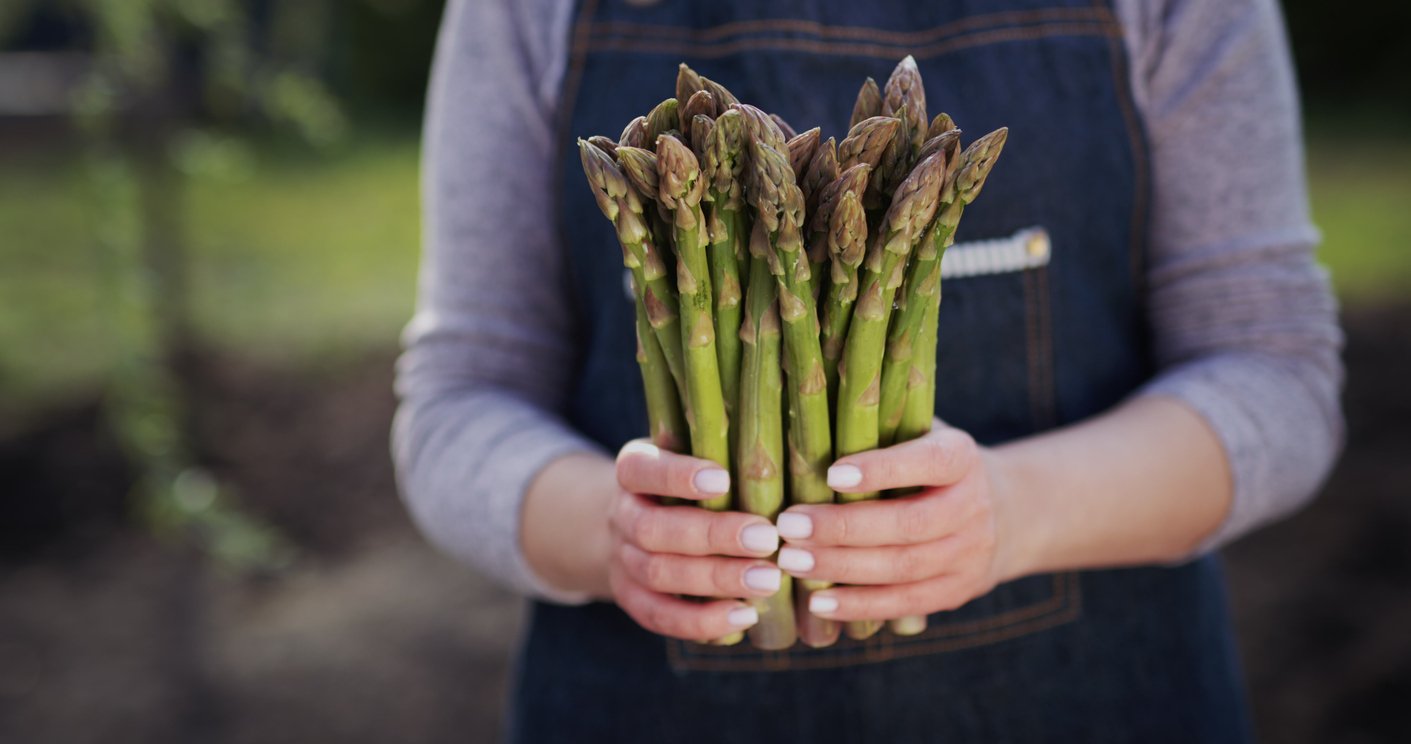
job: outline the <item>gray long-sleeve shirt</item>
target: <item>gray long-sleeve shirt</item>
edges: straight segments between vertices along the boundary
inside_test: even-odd
[[[1179,399],[1204,417],[1218,435],[1231,463],[1235,492],[1232,511],[1200,550],[1212,549],[1303,506],[1325,478],[1341,445],[1341,336],[1326,275],[1313,261],[1317,234],[1309,220],[1295,86],[1276,0],[1117,0],[1138,108],[1149,134],[1154,192],[1148,276],[1151,331],[1159,374],[1137,393]],[[562,602],[582,599],[554,591],[532,573],[519,546],[520,505],[530,481],[547,463],[568,453],[598,450],[561,419],[574,357],[568,303],[561,293],[562,252],[551,227],[554,119],[568,51],[571,0],[451,0],[438,42],[426,120],[423,170],[424,250],[417,312],[406,331],[396,386],[401,399],[392,439],[401,488],[412,515],[432,542],[517,591]],[[515,246],[516,261],[497,256],[506,244]]]

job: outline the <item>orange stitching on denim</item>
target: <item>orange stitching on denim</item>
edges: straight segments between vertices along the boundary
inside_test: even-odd
[[[798,653],[794,655],[792,669],[803,670],[834,669],[978,647],[1025,636],[1070,622],[1081,616],[1081,584],[1077,572],[1054,575],[1055,596],[1038,605],[1057,605],[1050,611],[1036,614],[1009,625],[980,628],[980,632],[961,635],[949,634],[939,637],[929,631],[922,636],[898,642],[887,636],[875,637],[866,643],[888,644],[895,650],[905,651],[882,658],[869,657],[868,645],[857,645],[842,649],[835,647],[825,654]],[[674,668],[692,671],[737,672],[762,671],[760,665],[743,654],[722,654],[717,652],[730,650],[717,647],[700,647],[705,653],[694,654],[688,659],[674,652],[676,647],[685,645],[680,641],[668,641],[669,653]],[[993,625],[982,622],[937,626],[941,629],[963,625],[967,627]],[[1010,616],[1035,607],[1031,606],[1004,614]]]
[[[731,22],[701,29],[638,23],[626,21],[607,21],[595,24],[592,30],[593,36],[632,36],[644,38],[667,38],[688,39],[697,43],[723,41],[733,36],[754,33],[787,32],[813,34],[826,39],[860,40],[902,45],[921,44],[978,27],[1024,24],[1051,21],[1109,21],[1113,16],[1104,8],[1054,8],[1004,12],[972,16],[920,31],[891,31],[867,27],[845,26],[832,26],[804,19],[761,19]]]
[[[880,634],[863,642],[842,641],[841,645],[822,650],[797,649],[786,653],[791,659],[789,669],[810,670],[848,667],[975,647],[1019,637],[1063,624],[1081,615],[1081,591],[1078,573],[1070,572],[1052,575],[1054,593],[1047,599],[990,617],[966,622],[936,624],[917,637],[896,639],[887,634]],[[691,645],[688,651],[686,642],[667,639],[668,655],[673,668],[695,671],[745,672],[770,671],[767,655],[778,652],[762,652],[743,645],[724,647]]]
[[[987,30],[960,35],[939,43],[912,49],[867,44],[823,42],[815,40],[754,38],[742,39],[719,45],[702,45],[683,42],[619,39],[595,40],[594,50],[600,52],[630,52],[685,56],[699,58],[718,58],[753,50],[794,51],[837,56],[868,56],[890,59],[907,50],[917,59],[927,59],[971,47],[987,44],[1061,36],[1111,37],[1121,29],[1107,20],[1081,23],[1053,23],[1022,28]]]
[[[1134,175],[1134,200],[1131,217],[1130,256],[1132,279],[1140,294],[1144,296],[1148,209],[1147,201],[1149,197],[1149,151],[1141,131],[1133,95],[1130,71],[1121,36],[1109,40],[1115,91],[1122,113],[1133,159]],[[1102,4],[1103,0],[1095,0],[1095,4]]]

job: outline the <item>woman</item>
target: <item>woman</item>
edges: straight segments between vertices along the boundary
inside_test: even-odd
[[[1274,0],[999,0],[982,3],[715,2],[452,2],[437,52],[427,125],[426,240],[420,302],[401,362],[395,448],[405,500],[430,540],[537,601],[519,665],[509,732],[513,741],[1246,741],[1250,734],[1215,549],[1305,504],[1328,471],[1341,442],[1339,334],[1326,278],[1313,261],[1291,67]],[[680,60],[790,121],[840,131],[862,78],[882,76],[906,53],[916,55],[932,102],[974,133],[1009,126],[1005,155],[961,228],[961,243],[1042,226],[1052,238],[1051,259],[1015,272],[945,280],[936,411],[947,423],[922,440],[838,460],[828,475],[837,491],[926,486],[913,498],[856,505],[792,507],[777,519],[657,505],[654,495],[700,500],[729,486],[723,469],[643,444],[644,418],[618,250],[578,172],[572,137],[610,133],[669,94]],[[727,635],[758,620],[742,598],[769,595],[780,583],[780,572],[849,584],[814,596],[813,612],[839,621],[932,614],[926,633],[775,653],[681,641]],[[727,598],[706,603],[680,601],[678,594]]]

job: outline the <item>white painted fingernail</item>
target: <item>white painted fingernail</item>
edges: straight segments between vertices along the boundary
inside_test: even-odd
[[[757,553],[766,554],[771,554],[778,549],[779,541],[779,534],[775,527],[769,524],[755,524],[746,527],[742,530],[740,538],[741,543],[746,550]]]
[[[827,475],[827,482],[830,487],[837,489],[854,487],[862,483],[862,474],[858,466],[847,464],[830,466]]]
[[[782,575],[780,569],[770,566],[758,566],[747,569],[744,575],[744,582],[747,587],[759,591],[775,592],[779,590],[782,580]]]
[[[813,526],[811,518],[803,514],[786,512],[779,516],[776,523],[777,530],[780,536],[787,539],[807,539],[813,534]]]
[[[815,594],[810,597],[809,606],[809,612],[816,614],[825,615],[834,612],[838,609],[838,601],[835,597],[824,594]]]
[[[726,470],[718,468],[709,468],[698,472],[693,476],[693,485],[699,492],[710,494],[724,494],[730,489],[730,476]]]
[[[733,627],[740,628],[746,628],[757,624],[759,620],[758,612],[752,607],[747,606],[734,609],[727,614],[727,620]]]
[[[810,571],[814,568],[815,562],[814,556],[809,551],[786,547],[780,550],[777,562],[781,569],[794,573],[802,573]]]

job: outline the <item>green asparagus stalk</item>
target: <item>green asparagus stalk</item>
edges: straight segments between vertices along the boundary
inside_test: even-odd
[[[699,76],[699,78],[702,88],[711,94],[716,102],[718,111],[723,111],[729,107],[739,103],[738,98],[722,85],[704,76]]]
[[[864,258],[868,236],[866,216],[860,203],[871,168],[864,163],[853,166],[825,190],[818,209],[810,218],[811,232],[816,236],[815,241],[824,245],[831,259],[830,278],[823,307],[821,348],[823,353],[825,375],[830,393],[830,403],[836,403],[838,387],[838,367],[858,291],[858,269]]]
[[[873,78],[867,77],[859,92],[850,118],[849,127],[854,127],[860,122],[868,118],[877,116],[882,113],[882,96],[877,83]]]
[[[682,317],[681,333],[687,394],[685,398],[693,455],[719,464],[728,470],[730,466],[727,418],[717,355],[713,297],[706,246],[705,226],[700,204],[704,185],[697,160],[689,148],[672,136],[662,135],[656,142],[660,202],[673,212],[674,241],[677,253],[677,286]],[[728,509],[732,501],[730,492],[702,502],[703,507],[717,511]]]
[[[715,346],[727,414],[732,417],[737,409],[741,356],[740,332],[742,291],[740,265],[748,230],[744,208],[743,186],[747,136],[742,115],[735,111],[728,111],[712,123],[711,135],[700,162],[707,233],[710,244],[708,256],[714,301]]]
[[[776,283],[770,271],[767,240],[763,246],[751,245],[750,271],[744,320],[739,335],[743,345],[739,412],[735,419],[738,425],[736,460],[739,470],[738,493],[742,510],[774,521],[783,506],[785,494],[784,471],[784,425],[781,413],[782,399],[781,336]],[[785,649],[794,644],[796,634],[791,578],[785,573],[778,592],[771,596],[750,600],[759,614],[760,622],[749,630],[749,637],[756,647],[769,650]]]
[[[914,355],[908,368],[905,397],[895,434],[896,441],[908,441],[924,435],[930,430],[934,417],[936,386],[936,349],[941,287],[940,257],[953,242],[964,208],[977,198],[1007,139],[1007,129],[1000,129],[981,138],[964,151],[952,167],[953,175],[942,194],[950,202],[942,206],[927,237],[937,251],[938,257],[930,278],[919,286],[917,296],[908,296],[907,302],[924,304],[924,311],[915,340]],[[889,623],[892,632],[903,636],[920,634],[926,627],[928,619],[923,615],[898,618]]]
[[[834,496],[826,481],[826,472],[832,457],[831,428],[816,309],[813,299],[807,258],[802,241],[803,198],[784,154],[757,140],[753,145],[752,201],[759,221],[773,248],[775,262],[770,266],[780,286],[778,299],[783,330],[785,360],[792,410],[798,426],[790,426],[791,460],[791,495],[795,503],[830,503]]]
[[[933,156],[919,164],[913,173],[901,184],[871,243],[860,280],[859,296],[848,331],[841,364],[837,414],[837,453],[843,456],[877,448],[879,440],[878,410],[880,399],[881,371],[889,319],[896,290],[900,285],[907,256],[934,216],[946,173],[945,157]],[[881,627],[880,621],[847,623],[848,636],[859,639],[869,637]],[[878,498],[877,492],[841,494],[840,499],[850,502]]]
[[[713,118],[698,114],[692,120],[689,135],[692,150],[699,162],[704,163],[706,152],[710,144],[715,123]]]
[[[820,143],[802,172],[796,171],[805,200],[805,213],[809,219],[817,212],[823,189],[837,179],[839,174],[835,139],[829,138]],[[828,277],[823,270],[824,262],[828,260],[828,248],[823,235],[812,231],[811,227],[806,233],[805,246],[809,257],[811,274],[814,280],[815,302],[826,287]]]
[[[823,372],[816,306],[811,287],[808,261],[801,238],[804,201],[784,154],[757,140],[753,145],[751,197],[757,213],[752,252],[766,250],[760,246],[768,241],[771,270],[779,286],[778,306],[783,328],[784,365],[788,388],[789,491],[791,503],[832,503],[833,491],[827,486],[826,471],[832,460],[831,426],[826,383]],[[828,587],[826,582],[802,581],[799,588],[800,632],[806,644],[816,647],[830,645],[838,637],[838,625],[807,613],[807,601],[812,592]]]
[[[747,104],[736,103],[729,108],[739,111],[745,118],[746,128],[752,139],[758,140],[775,150],[781,152],[785,151],[788,137],[771,116],[757,107]]]
[[[897,430],[902,417],[915,346],[922,329],[923,318],[939,288],[942,254],[953,236],[959,212],[952,216],[946,203],[947,192],[952,192],[949,175],[941,193],[941,205],[924,239],[913,253],[907,272],[903,297],[890,325],[883,371],[879,411],[879,444],[886,447],[898,441]],[[958,143],[959,130],[952,130],[927,142],[922,151],[932,150],[946,161],[948,174],[958,171],[958,164],[950,160],[951,143]]]
[[[639,244],[626,244],[625,249],[641,255],[637,262],[642,264],[641,274],[634,273],[634,279],[644,287],[644,300],[649,320],[664,354],[682,401],[686,400],[686,380],[684,354],[681,343],[678,302],[670,281],[664,251],[652,250],[671,235],[670,215],[663,216],[656,198],[660,188],[655,153],[633,146],[619,145],[617,152],[618,162],[639,208],[645,211],[642,200],[649,200],[654,208],[644,216],[650,226],[646,239]],[[653,233],[658,237],[655,241],[651,240]]]
[[[643,380],[651,441],[663,450],[683,452],[688,440],[689,434],[676,386],[671,376],[661,347],[649,322],[641,290],[634,282],[637,346],[637,359]]]

